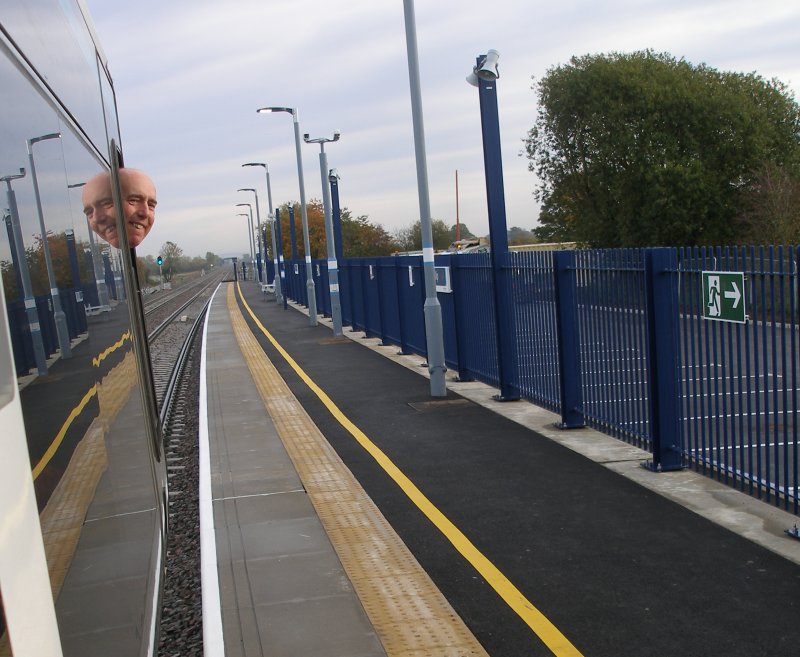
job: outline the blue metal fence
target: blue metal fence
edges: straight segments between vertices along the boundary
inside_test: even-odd
[[[652,452],[655,471],[689,467],[797,513],[800,454],[798,435],[798,249],[777,247],[585,250],[566,252],[511,252],[505,265],[510,275],[519,381],[512,382],[523,397],[561,415],[561,427],[588,425]],[[421,256],[396,256],[381,258],[344,258],[340,265],[343,323],[409,353],[425,355],[424,287]],[[437,267],[449,267],[451,292],[440,292],[446,363],[463,380],[476,379],[501,388],[497,340],[509,339],[496,330],[491,265],[487,254],[436,255]],[[702,271],[743,271],[748,321],[741,323],[704,319]],[[294,275],[291,263],[287,268],[289,296],[305,306],[305,273],[302,265]],[[320,259],[313,267],[321,312],[328,306],[326,262]]]
[[[781,247],[740,247],[728,248],[682,249],[679,256],[681,284],[681,320],[682,416],[687,456],[695,469],[767,500],[792,506],[797,514],[798,494],[798,402],[797,249]],[[749,317],[746,323],[702,321],[701,271],[738,271],[744,273],[744,301]]]

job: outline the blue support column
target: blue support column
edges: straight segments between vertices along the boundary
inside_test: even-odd
[[[294,214],[294,207],[290,204],[288,209],[289,217],[289,224],[291,243],[291,269],[290,274],[292,282],[291,285],[292,293],[295,301],[302,303],[305,295],[298,291],[299,286],[298,282],[299,274],[295,274],[295,267],[299,269],[297,240],[296,229]]]
[[[408,276],[407,272],[408,266],[406,262],[407,258],[402,258],[398,256],[394,258],[395,271],[396,293],[396,304],[399,310],[400,348],[398,355],[405,355],[411,353],[408,344],[408,332],[406,326],[406,318],[408,313],[403,302],[402,286],[408,286]]]
[[[73,286],[76,291],[80,290],[81,283],[80,278],[76,245],[74,234],[73,230],[67,230],[65,233],[66,243],[70,265],[71,274]]]
[[[574,251],[555,251],[553,255],[553,262],[555,289],[557,333],[558,343],[561,421],[555,425],[563,429],[581,428],[585,426],[583,411],[576,291],[576,255]]]
[[[107,288],[111,291],[111,296],[116,300],[120,300],[117,294],[117,290],[116,283],[110,260],[108,251],[103,251],[102,255],[104,275]]]
[[[464,340],[464,322],[469,320],[464,318],[461,311],[463,300],[468,291],[462,289],[461,273],[460,268],[461,259],[458,255],[454,255],[449,258],[451,273],[451,282],[453,298],[453,306],[457,360],[457,381],[462,382],[474,380],[470,373],[466,363],[466,356],[468,350]]]
[[[335,253],[337,261],[343,260],[343,247],[341,221],[341,215],[338,185],[338,180],[334,175],[329,178],[331,194],[332,202],[332,217],[334,236],[334,241]]]
[[[645,252],[648,352],[649,403],[653,459],[645,464],[647,468],[656,471],[670,471],[683,469],[683,454],[680,415],[680,371],[678,345],[679,333],[677,254],[674,248],[652,248]]]
[[[341,219],[341,214],[338,185],[338,177],[334,174],[329,176],[332,208],[332,220],[333,226],[335,255],[339,269],[340,303],[342,308],[343,324],[347,323],[343,318],[349,316],[347,312],[348,294],[343,294],[344,290],[349,290],[348,283],[348,278],[349,272],[343,256],[343,243]]]
[[[513,401],[520,399],[515,320],[513,311],[510,275],[508,264],[508,253],[507,230],[496,86],[496,81],[479,80],[479,91],[490,235],[491,259],[495,300],[495,315],[500,386],[500,394],[494,397],[499,401]],[[482,59],[478,58],[478,67]]]
[[[283,250],[283,244],[280,219],[280,209],[275,209],[275,219],[273,223],[275,231],[278,266],[278,272],[276,272],[276,276],[280,277],[280,285],[282,293],[283,303],[284,310],[288,309],[288,288],[285,270],[285,266]]]

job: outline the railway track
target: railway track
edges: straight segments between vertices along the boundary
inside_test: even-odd
[[[199,279],[202,283],[191,286],[170,297],[168,303],[164,303],[145,309],[156,397],[160,410],[164,405],[165,394],[173,372],[180,364],[179,359],[188,337],[196,328],[194,324],[195,320],[203,315],[207,303],[219,283],[225,276],[224,271],[218,274]]]
[[[153,373],[168,479],[168,528],[165,573],[159,636],[159,657],[171,657],[177,654],[202,654],[202,590],[200,584],[200,564],[198,486],[198,420],[199,350],[201,327],[213,292],[225,274],[212,277],[205,285],[191,288],[184,297],[172,297],[169,312],[148,335]],[[147,316],[148,325],[154,324],[154,313]],[[167,305],[160,304],[157,309],[160,314]]]

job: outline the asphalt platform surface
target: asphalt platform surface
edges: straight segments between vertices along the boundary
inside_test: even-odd
[[[779,657],[800,656],[800,559],[790,560],[545,436],[449,390],[447,399],[433,399],[428,378],[359,343],[361,333],[335,339],[325,323],[312,327],[307,316],[293,307],[285,310],[251,283],[241,283],[241,291],[263,325],[352,422],[360,428],[585,657]],[[495,657],[533,657],[553,654],[329,412],[244,312],[259,342],[305,409],[489,654]],[[787,536],[785,549],[800,551],[800,542]],[[523,401],[498,405],[529,405]],[[645,475],[668,478],[670,473]]]

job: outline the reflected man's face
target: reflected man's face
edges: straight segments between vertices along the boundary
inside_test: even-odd
[[[157,203],[155,186],[150,178],[143,172],[131,169],[121,169],[119,172],[124,215],[130,247],[137,247],[150,231],[154,222],[155,207]],[[92,177],[85,185],[82,196],[85,213],[91,229],[111,245],[118,248],[119,242],[116,227],[116,217],[111,188],[111,178],[109,173],[105,172]]]
[[[85,184],[82,194],[82,200],[84,211],[91,229],[102,239],[115,247],[119,246],[116,227],[116,217],[112,192],[110,174],[104,172],[93,177]]]

